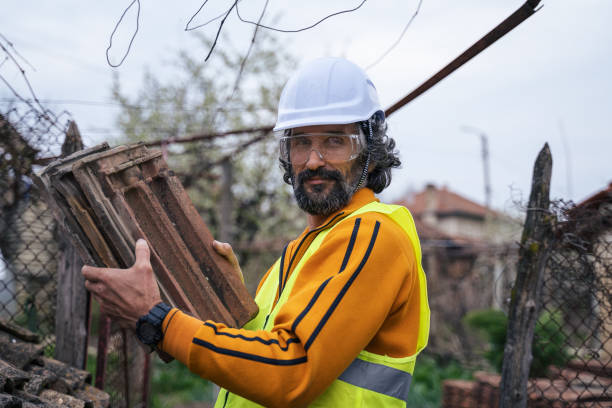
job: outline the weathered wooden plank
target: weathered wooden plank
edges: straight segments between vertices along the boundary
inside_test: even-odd
[[[22,401],[18,398],[12,395],[6,394],[4,393],[0,393],[0,408],[22,408]]]
[[[93,386],[85,385],[85,387],[74,391],[73,395],[77,398],[87,401],[91,402],[94,408],[108,408],[110,405],[110,396],[109,394],[94,387]]]
[[[42,344],[36,344],[22,341],[6,333],[0,332],[0,359],[20,369],[22,369],[43,354],[44,347]]]
[[[14,396],[20,399],[22,403],[22,408],[62,408],[56,404],[43,400],[36,395],[31,393],[24,390],[15,391]]]
[[[52,388],[61,390],[64,392],[69,392],[82,387],[91,380],[91,374],[87,371],[79,369],[57,360],[49,358],[43,357],[42,360],[44,364],[44,368],[57,374],[57,379]]]
[[[77,250],[72,244],[70,239],[63,234],[59,234],[58,239],[60,243],[60,258],[58,263],[57,280],[57,293],[55,327],[56,342],[55,347],[55,357],[59,360],[74,366],[82,368],[86,366],[90,310],[90,296],[84,286],[84,278],[81,272],[83,264]],[[62,146],[62,156],[66,157],[84,148],[82,138],[75,122],[71,121]]]
[[[54,372],[36,364],[31,364],[23,369],[30,375],[31,379],[28,383],[24,385],[24,390],[32,394],[38,394],[47,386],[56,382],[58,378],[58,374]]]
[[[40,336],[22,327],[8,321],[0,319],[0,330],[13,336],[24,341],[36,343],[40,342]]]
[[[90,401],[84,401],[67,394],[60,393],[56,391],[52,390],[44,390],[40,395],[40,400],[47,401],[59,406],[69,408],[93,408],[93,403]]]
[[[535,325],[539,314],[544,271],[549,256],[552,237],[552,221],[549,212],[550,200],[549,196],[552,167],[552,158],[548,144],[544,144],[534,164],[531,192],[520,246],[516,280],[512,293],[502,371],[500,399],[500,408],[523,408],[527,406],[527,385],[532,358],[532,345]]]
[[[0,383],[4,384],[0,389],[0,391],[3,390],[7,392],[12,392],[14,389],[22,387],[30,378],[30,375],[24,371],[5,361],[0,360]]]

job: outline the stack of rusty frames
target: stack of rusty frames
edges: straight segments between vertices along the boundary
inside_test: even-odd
[[[224,323],[232,327],[240,327],[257,313],[257,307],[245,288],[241,278],[226,259],[216,253],[211,245],[213,238],[179,181],[169,169],[160,151],[149,150],[142,144],[127,145],[111,148],[106,143],[78,152],[52,163],[41,171],[36,182],[47,192],[56,217],[86,264],[116,268],[128,268],[134,263],[134,247],[137,239],[144,238],[151,248],[151,261],[164,301],[203,320],[210,319]]]

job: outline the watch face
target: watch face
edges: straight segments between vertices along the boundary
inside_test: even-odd
[[[137,334],[140,340],[144,343],[150,345],[154,345],[160,340],[161,334],[159,328],[151,323],[147,321],[142,321],[137,329]]]
[[[157,331],[155,326],[148,322],[143,322],[140,327],[141,330],[140,330],[142,337],[148,340],[153,339]]]

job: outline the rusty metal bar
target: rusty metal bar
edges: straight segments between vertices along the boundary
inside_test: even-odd
[[[495,42],[520,24],[536,12],[536,8],[541,0],[528,0],[516,11],[469,48],[439,71],[414,90],[385,110],[385,116],[389,116],[428,90]]]
[[[126,407],[130,407],[131,405],[130,373],[129,360],[130,357],[128,343],[129,341],[127,331],[125,328],[120,330],[122,342],[122,349],[123,357],[122,366],[124,386],[125,401]]]
[[[144,368],[143,379],[142,402],[142,408],[148,408],[150,404],[149,403],[150,387],[151,361],[151,353],[144,353]]]
[[[97,354],[96,371],[95,386],[99,389],[103,390],[105,381],[108,344],[110,339],[111,319],[105,315],[101,314],[100,315],[98,338],[98,347]]]
[[[272,131],[274,126],[263,126],[261,127],[229,130],[224,132],[208,133],[197,134],[182,138],[178,138],[174,137],[166,139],[162,139],[145,143],[145,145],[149,147],[167,145],[165,144],[186,143],[205,140],[209,140],[235,134],[254,133],[262,132],[266,133]]]

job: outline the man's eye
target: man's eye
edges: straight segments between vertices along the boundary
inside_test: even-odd
[[[293,138],[291,141],[292,146],[306,146],[310,145],[310,141],[307,138],[303,137],[295,137],[297,138]]]
[[[345,144],[346,143],[345,138],[344,138],[340,136],[331,136],[326,139],[326,144],[328,144],[330,146],[340,146]]]

